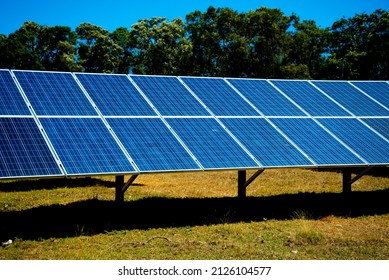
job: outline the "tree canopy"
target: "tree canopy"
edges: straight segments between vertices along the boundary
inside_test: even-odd
[[[329,28],[321,28],[312,20],[301,20],[296,14],[286,15],[280,10],[262,7],[252,11],[240,13],[229,8],[216,8],[211,6],[205,12],[195,11],[187,15],[185,21],[178,18],[170,21],[165,18],[158,17],[140,20],[129,28],[120,27],[112,32],[90,23],[82,23],[73,31],[67,26],[46,26],[33,22],[27,21],[17,30],[7,36],[0,34],[0,68],[19,69],[121,73],[239,77],[313,79],[389,79],[389,12],[380,9],[370,14],[362,13],[350,18],[343,18],[337,21]]]

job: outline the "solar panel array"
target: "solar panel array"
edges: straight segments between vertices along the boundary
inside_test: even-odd
[[[99,174],[133,174],[156,172],[298,167],[375,166],[389,165],[389,84],[383,80],[374,82],[266,80],[253,79],[154,76],[74,73],[10,70],[0,70],[0,178],[13,178],[63,176],[79,176]]]

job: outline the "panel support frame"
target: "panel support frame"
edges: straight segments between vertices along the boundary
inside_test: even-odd
[[[350,168],[346,168],[342,169],[342,190],[343,194],[347,195],[351,193],[352,191],[352,184],[358,180],[362,177],[374,167],[371,166],[364,169],[361,173],[357,174],[353,179],[351,173],[352,173]]]
[[[124,183],[124,175],[119,175],[115,176],[115,201],[118,203],[123,203],[124,201],[124,194],[131,185],[135,180],[138,176],[138,174],[134,174],[136,175],[132,175],[126,183]]]
[[[238,170],[238,197],[239,199],[243,199],[246,198],[246,190],[249,185],[261,174],[262,174],[265,169],[258,169],[247,181],[246,177],[247,173],[246,170]]]

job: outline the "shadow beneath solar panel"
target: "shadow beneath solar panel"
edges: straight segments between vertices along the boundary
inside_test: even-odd
[[[54,179],[29,180],[25,180],[10,182],[0,182],[0,192],[21,192],[33,190],[49,190],[66,187],[67,188],[85,187],[98,185],[110,188],[115,188],[115,182],[108,181],[96,178],[85,177],[87,178],[78,178],[66,179],[62,178]],[[141,185],[139,184],[132,184],[135,185]]]
[[[308,213],[310,219],[319,219],[331,215],[343,217],[353,217],[384,214],[389,213],[389,189],[376,191],[354,192],[347,198],[339,193],[311,193],[289,194],[266,197],[248,197],[243,202],[237,198],[146,198],[139,200],[127,202],[119,205],[113,201],[101,201],[97,199],[86,200],[66,205],[60,205],[44,206],[22,211],[0,212],[0,240],[6,240],[15,238],[28,239],[33,239],[59,237],[69,237],[81,235],[93,235],[109,231],[139,229],[162,228],[230,223],[261,221],[269,219],[286,220],[294,218],[296,211]]]

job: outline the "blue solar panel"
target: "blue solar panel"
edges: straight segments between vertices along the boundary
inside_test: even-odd
[[[31,115],[31,114],[19,91],[8,70],[0,70],[0,115]]]
[[[166,171],[189,170],[199,170],[199,167],[179,142],[159,118],[109,118],[108,121],[111,126],[140,170],[141,171]]]
[[[33,107],[37,115],[81,115],[92,116],[97,114],[93,107],[84,94],[71,74],[72,73],[50,72],[13,71]]]
[[[291,118],[289,119],[272,119],[272,121],[294,142],[309,156],[319,165],[342,165],[363,164],[365,163],[356,156],[327,132],[311,119],[303,118]]]
[[[0,178],[15,177],[33,177],[57,175],[62,175],[56,162],[35,122],[33,118],[0,118]]]
[[[68,175],[87,174],[128,173],[134,172],[135,170],[103,123],[100,118],[41,118],[40,120],[62,163]]]
[[[210,115],[203,107],[179,81],[176,77],[146,76],[131,76],[131,77],[162,115],[169,116],[208,116]]]
[[[317,81],[313,83],[320,88],[337,101],[349,110],[355,115],[360,116],[385,116],[389,115],[389,111],[371,99],[355,88],[347,82],[341,82]]]
[[[305,116],[306,114],[302,111],[279,92],[268,82],[265,80],[241,79],[228,79],[229,82],[236,88],[257,108],[266,116]]]
[[[181,78],[190,88],[201,100],[213,113],[214,115],[221,116],[257,116],[260,114],[253,109],[250,105],[221,78]]]
[[[362,120],[379,133],[388,139],[389,139],[389,118],[365,118],[367,119],[362,119]]]
[[[244,118],[227,118],[222,120],[222,121],[227,127],[251,153],[260,161],[263,166],[268,167],[293,166],[308,166],[312,164],[301,152],[290,143],[273,127],[264,119]]]
[[[306,81],[288,81],[275,80],[271,81],[275,85],[299,105],[312,116],[346,116],[351,114],[348,113],[334,102],[323,94],[318,90]]]
[[[367,160],[369,164],[389,164],[389,143],[380,137],[356,119],[320,119],[319,121],[323,124],[338,137],[348,145],[366,160]]]
[[[352,82],[353,84],[373,98],[388,108],[389,106],[389,84],[386,82],[373,82],[375,81],[364,82],[360,81],[362,82]]]
[[[215,120],[211,118],[169,118],[167,120],[179,136],[196,157],[205,169],[218,169],[241,168],[249,168],[258,167],[258,166]]]
[[[91,74],[75,74],[104,116],[106,116],[152,116],[156,114],[151,107],[136,89],[130,81],[125,75]]]

